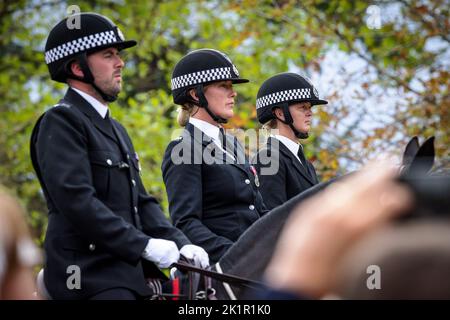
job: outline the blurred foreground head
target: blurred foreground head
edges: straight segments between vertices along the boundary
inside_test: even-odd
[[[414,204],[403,214],[395,219],[388,225],[364,236],[344,254],[342,259],[338,265],[333,290],[339,297],[346,299],[450,299],[450,282],[445,280],[448,276],[450,268],[450,176],[444,173],[429,174],[428,164],[416,163],[417,169],[404,172],[398,180],[400,184],[406,186],[413,196]],[[430,159],[425,160],[431,163]]]
[[[450,299],[450,283],[448,279],[450,267],[450,219],[423,219],[412,220],[404,224],[389,226],[365,238],[346,254],[338,268],[336,275],[335,292],[344,299]]]
[[[272,287],[295,293],[300,297],[321,298],[336,294],[341,298],[362,299],[382,298],[389,299],[450,298],[450,285],[445,281],[450,265],[450,177],[445,175],[409,174],[398,176],[398,170],[386,163],[379,162],[334,183],[321,192],[301,203],[290,216],[280,237],[273,258],[266,271],[266,278]]]
[[[39,254],[31,239],[25,219],[24,211],[15,198],[10,195],[0,187],[0,299],[34,299],[35,284],[32,268],[35,264],[39,262]]]

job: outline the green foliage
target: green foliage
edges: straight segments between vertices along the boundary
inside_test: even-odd
[[[396,89],[405,102],[398,105],[390,120],[362,135],[357,120],[340,133],[336,130],[342,120],[355,111],[355,107],[342,102],[338,91],[330,92],[327,97],[331,102],[329,107],[317,111],[316,117],[318,121],[311,138],[306,144],[307,155],[316,160],[317,170],[324,180],[347,170],[339,165],[339,160],[366,161],[381,148],[394,144],[398,152],[407,136],[415,134],[423,136],[436,135],[438,158],[449,158],[449,71],[439,63],[445,48],[437,52],[425,51],[425,45],[430,38],[438,38],[448,45],[448,5],[443,1],[391,1],[380,2],[381,9],[392,3],[400,4],[402,19],[384,23],[381,29],[369,29],[365,21],[367,1],[327,1],[317,0],[295,1],[284,0],[270,1],[245,0],[237,1],[202,0],[188,1],[177,0],[159,1],[76,1],[82,11],[94,11],[106,15],[118,23],[127,38],[138,40],[138,47],[128,50],[127,64],[124,74],[124,89],[118,102],[112,105],[112,113],[128,130],[142,161],[144,183],[149,191],[159,199],[167,213],[167,201],[160,171],[161,160],[166,146],[176,128],[176,109],[170,97],[170,76],[175,63],[189,50],[206,47],[222,50],[230,56],[244,77],[251,80],[250,84],[235,86],[239,94],[236,115],[230,126],[244,128],[257,128],[255,98],[260,84],[269,76],[294,68],[311,73],[321,73],[321,60],[332,46],[364,60],[377,74],[376,80],[361,79],[361,103],[371,95],[370,90],[376,85]],[[46,223],[46,206],[29,157],[29,139],[32,127],[40,114],[57,102],[65,90],[64,86],[50,81],[42,53],[48,30],[65,15],[69,2],[22,1],[3,1],[0,5],[0,147],[0,182],[16,193],[28,209],[29,221],[38,242],[42,241]],[[427,73],[419,88],[413,84],[418,71]]]

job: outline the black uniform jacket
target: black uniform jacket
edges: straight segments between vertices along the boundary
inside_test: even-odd
[[[58,299],[69,299],[86,298],[103,290],[116,287],[126,287],[143,296],[151,293],[145,283],[143,264],[147,265],[149,278],[163,275],[153,263],[141,261],[141,255],[150,237],[174,240],[179,247],[191,242],[167,220],[155,198],[147,194],[141,181],[139,162],[131,141],[125,129],[114,119],[103,119],[89,103],[73,90],[69,89],[64,98],[54,107],[45,112],[34,128],[31,140],[31,154],[34,167],[37,173],[47,201],[49,216],[44,248],[46,257],[44,279],[51,297]],[[80,289],[76,285],[76,267],[80,272]]]
[[[257,155],[253,158],[252,162],[254,162],[258,172],[260,181],[260,191],[263,197],[264,202],[267,208],[271,209],[282,204],[291,198],[318,183],[318,179],[313,165],[307,160],[307,168],[304,167],[293,153],[280,141],[275,138],[269,138],[266,147],[260,150]],[[273,166],[277,161],[279,170],[274,174],[264,174],[263,170]]]
[[[208,253],[212,262],[216,262],[247,228],[267,211],[264,205],[257,186],[257,180],[256,169],[251,167],[242,147],[234,137],[227,135],[227,150],[234,149],[235,161],[221,151],[211,138],[188,122],[179,139],[173,141],[167,146],[162,166],[163,176],[168,196],[170,214],[176,227],[180,228],[194,244],[202,246]]]

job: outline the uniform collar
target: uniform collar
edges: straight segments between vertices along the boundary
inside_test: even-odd
[[[289,158],[292,163],[293,167],[297,169],[300,174],[308,181],[313,185],[318,182],[312,176],[313,174],[309,172],[309,165],[307,164],[303,165],[300,160],[297,154],[296,154],[282,141],[283,137],[279,139],[280,136],[276,136],[272,135],[268,140],[268,144],[272,150],[273,147],[280,149],[279,150]],[[301,145],[297,143],[297,151]],[[274,138],[277,142],[273,142]],[[293,141],[288,139],[290,141],[295,144]]]
[[[280,135],[272,135],[273,138],[275,138],[284,144],[289,150],[300,162],[301,164],[301,161],[298,156],[298,152],[300,147],[303,149],[302,145],[296,142],[295,142],[288,138],[284,136]]]
[[[76,88],[72,87],[71,88],[71,89],[78,93],[81,97],[85,99],[98,113],[104,119],[108,111],[108,107],[102,103],[92,96]]]
[[[69,105],[74,107],[80,111],[90,119],[94,125],[106,135],[110,137],[112,140],[116,141],[115,135],[110,128],[114,121],[106,121],[94,107],[77,91],[69,87],[69,88],[64,97],[60,102],[64,103],[68,103]]]
[[[221,142],[219,138],[219,127],[218,127],[207,122],[202,120],[190,117],[189,119],[189,123],[190,123],[205,134],[211,138],[214,142],[220,146],[221,146]]]
[[[234,160],[235,160],[235,156],[231,153],[223,149],[222,142],[219,136],[220,131],[219,127],[218,127],[207,122],[199,119],[190,117],[189,119],[189,123],[193,126],[201,131],[202,133],[211,138],[214,143],[224,152],[230,157]]]

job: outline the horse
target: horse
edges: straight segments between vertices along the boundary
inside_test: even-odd
[[[233,245],[211,269],[222,274],[234,275],[254,282],[254,286],[258,285],[257,281],[261,280],[264,272],[272,256],[279,236],[286,220],[297,205],[320,192],[332,184],[352,174],[350,173],[318,184],[294,197],[285,203],[273,209],[247,229]],[[415,177],[428,173],[433,166],[435,154],[434,147],[434,136],[428,139],[420,146],[417,137],[413,137],[408,143],[403,154],[400,179],[403,183],[407,183],[415,191],[422,195],[430,191],[426,183],[427,179],[416,179]],[[213,286],[216,292],[216,299],[243,299],[249,286],[248,284],[239,284],[237,280],[234,284],[213,280]],[[440,200],[445,199],[445,193],[448,189],[448,179],[443,182],[444,189],[438,188],[426,196],[424,201],[428,201],[424,206],[429,207],[433,206],[434,201],[429,201],[433,193],[444,192],[439,196]],[[449,207],[448,201],[443,205],[441,200],[440,212]],[[436,182],[431,183],[436,187]]]

